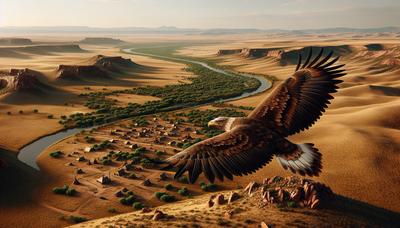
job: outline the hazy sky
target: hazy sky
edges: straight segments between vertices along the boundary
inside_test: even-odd
[[[218,27],[235,28],[258,28],[271,29],[275,28],[292,29],[331,27],[365,27],[400,26],[400,0],[395,0],[0,0],[0,26],[81,26],[104,27],[120,27],[133,26],[146,27],[171,26],[197,28],[214,28]]]

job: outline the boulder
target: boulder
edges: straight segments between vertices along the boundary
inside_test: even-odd
[[[236,192],[231,192],[228,197],[228,204],[232,203],[234,201],[240,198],[240,195]]]

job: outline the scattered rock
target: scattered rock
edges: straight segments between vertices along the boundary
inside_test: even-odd
[[[225,203],[225,199],[223,194],[219,194],[215,197],[214,201],[215,205],[223,205]]]
[[[240,198],[240,195],[236,192],[231,192],[229,196],[228,197],[228,204],[229,204],[236,200]]]
[[[247,191],[249,195],[258,187],[258,183],[255,182],[255,181],[253,181],[249,183],[244,190],[246,193]]]
[[[268,226],[265,222],[261,222],[260,225],[261,228],[270,228],[270,226]]]
[[[163,219],[164,219],[168,216],[166,214],[159,210],[156,210],[152,218],[152,220],[157,221]]]
[[[233,211],[229,211],[231,210],[227,211],[224,213],[224,218],[227,219],[231,219],[233,215]]]

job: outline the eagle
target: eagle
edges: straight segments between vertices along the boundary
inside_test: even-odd
[[[308,129],[319,119],[334,97],[330,94],[337,92],[337,85],[344,81],[337,79],[347,74],[343,68],[344,64],[339,65],[335,64],[340,56],[333,58],[333,50],[322,59],[324,50],[322,47],[316,57],[312,59],[312,48],[303,64],[302,57],[299,53],[298,63],[292,76],[284,81],[246,117],[219,117],[212,120],[208,123],[209,127],[223,130],[224,133],[200,142],[166,159],[170,167],[176,167],[175,179],[180,178],[187,170],[190,183],[195,183],[201,173],[212,183],[217,179],[223,181],[225,177],[233,181],[233,176],[241,176],[253,173],[267,164],[275,157],[282,167],[300,175],[318,176],[322,168],[322,155],[313,143],[297,144],[289,141],[287,137]]]

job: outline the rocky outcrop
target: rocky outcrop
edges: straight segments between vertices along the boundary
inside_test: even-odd
[[[226,55],[239,54],[244,57],[249,58],[255,58],[270,57],[280,59],[281,56],[284,51],[282,49],[274,48],[245,48],[241,49],[222,49],[218,51],[217,55],[220,56]]]
[[[237,54],[241,53],[242,49],[222,49],[218,51],[217,54],[219,56],[228,55]]]
[[[95,57],[95,61],[94,65],[110,71],[115,71],[115,72],[120,70],[120,68],[128,68],[137,66],[138,65],[130,60],[132,59],[127,59],[123,58],[120,56],[107,56],[99,55]]]
[[[0,38],[0,45],[4,45],[4,46],[8,45],[12,46],[13,45],[30,45],[34,43],[29,39],[23,38]]]
[[[331,189],[325,185],[314,181],[305,179],[301,179],[295,176],[291,177],[284,178],[277,176],[273,178],[269,178],[265,179],[261,187],[261,194],[262,202],[266,204],[285,205],[291,207],[307,208],[316,209],[322,208],[325,204],[329,204],[334,197],[334,195]]]
[[[26,68],[27,69],[12,69],[8,72],[0,72],[0,89],[2,92],[19,91],[27,90],[36,89],[40,87],[40,83],[34,71],[30,70]]]
[[[113,44],[113,45],[125,43],[125,42],[119,39],[110,38],[102,37],[88,37],[80,41],[80,43],[89,44],[107,45]]]
[[[88,65],[60,65],[57,70],[58,74],[58,79],[66,79],[70,80],[83,79],[98,79],[105,78],[109,77],[111,73],[119,73],[125,69],[134,67],[139,65],[128,59],[123,58],[120,56],[109,56],[97,55],[88,60]]]
[[[90,79],[91,78],[106,78],[108,77],[108,73],[106,71],[99,67],[94,65],[85,66],[71,65],[60,65],[58,69],[57,68],[58,74],[58,79],[74,80],[86,78]]]

